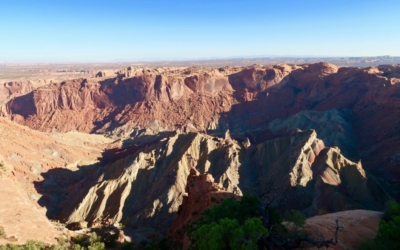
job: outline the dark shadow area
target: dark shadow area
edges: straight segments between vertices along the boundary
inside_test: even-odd
[[[190,145],[190,142],[196,137],[195,133],[184,134],[179,135],[173,146],[169,156],[158,160],[153,163],[154,167],[150,169],[139,169],[136,180],[132,184],[131,191],[126,200],[123,212],[124,214],[137,216],[127,216],[123,218],[122,223],[128,225],[133,225],[128,230],[127,234],[133,237],[138,237],[138,231],[142,230],[149,233],[153,231],[165,234],[175,218],[176,214],[170,212],[169,208],[175,201],[170,199],[169,193],[173,185],[176,185],[178,170],[178,162],[181,157],[191,157],[184,154]],[[155,201],[157,204],[157,208],[149,218],[148,214],[152,212],[149,210],[149,204],[154,204]]]
[[[102,155],[95,164],[82,166],[78,166],[78,170],[74,171],[64,168],[60,168],[50,169],[48,172],[42,173],[44,180],[39,182],[34,182],[35,189],[43,196],[38,200],[39,205],[47,208],[47,218],[63,221],[68,215],[62,213],[66,201],[69,207],[77,207],[93,186],[97,183],[100,176],[105,174],[104,170],[111,164],[115,163],[119,160],[135,154],[137,151],[150,146],[159,142],[164,136],[171,135],[171,133],[162,133],[164,134],[152,136],[147,135],[137,142],[133,140],[124,142],[122,148],[114,148],[105,150]],[[105,180],[109,179],[113,179],[119,176],[125,168],[121,168],[113,168],[116,170],[109,173],[104,176]]]
[[[19,96],[11,100],[6,104],[7,110],[9,113],[16,114],[20,115],[26,118],[31,115],[35,115],[37,112],[35,102],[34,100],[34,96],[33,92],[31,92],[27,94],[22,96]]]
[[[254,92],[255,98],[251,100],[246,100],[246,93],[238,91],[235,94],[240,103],[233,105],[229,112],[221,113],[219,124],[225,124],[229,126],[206,132],[216,136],[223,137],[226,130],[229,129],[231,137],[243,143],[248,137],[252,145],[283,136],[293,129],[298,128],[303,130],[310,129],[316,129],[318,138],[324,141],[326,146],[332,147],[336,146],[340,148],[343,155],[355,162],[361,160],[367,174],[366,184],[370,192],[370,196],[376,201],[372,204],[360,203],[354,207],[379,210],[384,199],[400,198],[398,191],[400,187],[399,160],[395,157],[388,159],[377,157],[377,154],[388,155],[387,150],[392,151],[391,155],[396,155],[394,147],[389,146],[391,142],[400,141],[400,123],[396,122],[391,114],[398,113],[391,107],[384,107],[365,99],[370,88],[364,83],[371,82],[370,76],[361,70],[354,75],[354,68],[338,69],[350,76],[338,80],[331,76],[321,80],[316,76],[310,76],[307,82],[298,75],[306,73],[301,69],[295,70],[288,77],[285,85],[275,86],[260,93],[250,89],[247,94]],[[310,116],[310,122],[307,126],[285,127],[273,131],[269,125],[275,121],[283,122],[299,114],[312,111],[316,111],[329,117],[331,110],[338,110],[341,114],[336,127],[329,128],[326,124],[310,124],[314,117]],[[236,90],[243,89],[245,85],[241,78],[233,74],[229,79]],[[255,183],[260,173],[256,171],[247,171],[240,176],[252,176]],[[303,197],[302,193],[312,192],[308,186],[303,190],[299,190],[297,195],[291,197]],[[332,193],[338,192],[344,188],[340,185],[327,189],[333,189]],[[342,133],[344,135],[340,140],[331,136]],[[295,199],[294,205],[302,204],[303,199]],[[376,84],[382,84],[378,78],[372,81]],[[241,169],[254,168],[250,165],[241,167]],[[344,191],[343,196],[349,198]],[[242,184],[241,189],[247,190]],[[397,87],[396,93],[400,93]],[[382,145],[384,140],[386,144]]]
[[[65,81],[55,84],[49,85],[50,90],[41,90],[40,88],[22,96],[17,97],[11,100],[6,104],[7,110],[10,114],[20,115],[26,119],[30,116],[34,116],[38,114],[49,113],[49,108],[52,111],[65,109],[70,110],[78,110],[86,106],[98,108],[107,114],[99,120],[94,122],[94,127],[92,131],[94,133],[101,130],[106,124],[112,129],[123,125],[114,118],[126,109],[146,100],[148,94],[153,92],[152,88],[154,87],[154,91],[160,91],[160,76],[152,80],[145,77],[140,77],[124,78],[119,76],[117,77],[99,81],[100,86],[95,83],[83,78]],[[56,101],[48,101],[45,96],[47,92],[51,92],[55,95]]]
[[[227,156],[228,151],[229,147],[230,146],[226,145],[211,151],[208,155],[207,160],[211,163],[208,172],[209,173],[214,177],[215,182],[219,182],[221,177],[226,171],[229,166],[228,161],[229,163],[229,159]],[[224,188],[227,188],[226,184],[223,184]]]
[[[105,116],[102,120],[94,122],[94,127],[92,130],[92,134],[102,130],[107,123],[109,130],[122,126],[123,124],[119,123],[115,118],[119,113],[120,115],[128,105],[133,106],[137,103],[145,100],[145,86],[142,81],[143,79],[136,77],[125,79],[119,76],[119,77],[104,80],[99,82],[101,86],[100,90],[107,98],[114,108],[114,109]],[[108,107],[98,107],[103,109]]]
[[[102,130],[104,130],[104,126],[107,125],[108,125],[107,129],[110,130],[121,126],[124,125],[120,123],[115,120],[116,115],[120,114],[123,110],[125,108],[120,107],[116,107],[118,108],[113,109],[113,111],[107,114],[102,120],[96,121],[93,122],[94,127],[90,133],[93,133],[106,132]]]
[[[133,105],[137,102],[145,101],[145,94],[148,90],[146,85],[142,82],[145,80],[141,77],[136,77],[128,78],[116,77],[118,78],[107,79],[100,82],[101,86],[101,91],[105,93],[113,104],[119,107],[123,107],[129,104]]]
[[[239,73],[229,76],[230,83],[236,91],[234,96],[240,102],[232,106],[231,110],[220,114],[219,123],[220,127],[215,130],[208,130],[208,134],[223,137],[226,130],[229,129],[231,137],[241,142],[245,141],[247,136],[252,144],[279,137],[292,129],[299,128],[303,130],[308,129],[316,129],[319,138],[323,140],[327,146],[338,146],[347,158],[356,162],[361,159],[363,166],[367,172],[391,183],[387,190],[399,189],[400,185],[400,160],[396,159],[397,149],[400,144],[400,123],[397,115],[398,109],[395,105],[397,98],[400,94],[400,88],[393,88],[391,95],[385,96],[385,103],[391,103],[390,105],[376,103],[374,94],[369,93],[373,85],[380,86],[387,80],[371,77],[371,75],[356,68],[340,68],[338,73],[342,76],[339,80],[333,75],[322,78],[310,71],[299,69],[293,71],[285,78],[286,84],[271,87],[261,92],[257,89],[248,89],[247,93],[243,90],[246,85]],[[272,131],[269,125],[274,121],[284,122],[291,118],[298,118],[298,114],[316,112],[328,115],[331,110],[338,110],[342,115],[343,122],[339,122],[330,128],[323,124],[319,125],[311,122],[314,116],[310,116],[310,123],[306,126],[289,126]],[[333,138],[334,133],[346,135],[341,138]],[[396,197],[400,197],[400,192],[397,192]],[[246,98],[252,94],[254,98]]]
[[[165,234],[175,217],[169,210],[170,205],[176,202],[170,195],[172,186],[176,185],[179,158],[188,157],[184,155],[192,141],[196,137],[196,133],[192,133],[179,135],[174,144],[168,157],[162,157],[154,162],[148,162],[148,167],[144,168],[131,167],[126,174],[127,168],[137,163],[138,151],[148,154],[152,152],[162,155],[167,143],[160,140],[176,133],[164,133],[154,136],[147,135],[141,139],[139,145],[134,139],[123,143],[124,147],[120,149],[110,149],[105,151],[97,164],[85,166],[79,166],[75,172],[64,168],[52,169],[42,175],[45,180],[34,183],[36,189],[42,196],[37,203],[47,209],[47,218],[65,222],[75,209],[78,208],[89,192],[93,192],[97,198],[92,201],[93,206],[89,207],[88,215],[85,219],[90,227],[99,222],[95,217],[99,207],[106,206],[102,214],[102,222],[112,219],[118,211],[120,204],[123,207],[121,224],[126,225],[124,232],[126,236],[130,236],[139,242],[146,239],[143,235],[151,236],[157,234]],[[132,175],[132,171],[137,171],[132,180],[122,183],[110,194],[104,199],[107,187],[106,183],[116,180],[122,176]],[[148,210],[156,203],[157,207],[155,211]],[[120,202],[123,195],[128,195],[122,204]],[[128,189],[129,193],[123,194]],[[90,190],[96,186],[96,190]],[[175,198],[179,193],[173,195]]]
[[[313,179],[315,180],[314,193],[315,198],[314,205],[315,207],[307,210],[313,214],[317,214],[329,212],[331,213],[345,210],[364,209],[368,210],[381,211],[384,209],[386,203],[393,199],[381,187],[381,183],[379,183],[374,175],[368,173],[366,179],[363,175],[355,166],[343,166],[338,173],[332,172],[332,170],[327,170],[328,166],[325,162],[327,157],[325,156],[329,149],[326,148],[322,150],[313,163],[314,169]],[[329,179],[325,171],[331,171],[333,175],[338,174],[340,177],[340,183],[337,185],[328,184],[322,179]],[[320,211],[315,210],[317,206]]]
[[[243,163],[239,170],[240,177],[239,180],[239,188],[245,193],[249,193],[257,197],[270,207],[276,209],[283,214],[289,210],[293,209],[303,211],[312,205],[312,193],[314,184],[313,180],[309,181],[305,187],[299,185],[292,187],[290,183],[290,178],[289,174],[292,170],[293,161],[289,158],[294,157],[290,144],[292,138],[291,134],[286,134],[279,138],[275,138],[280,141],[266,141],[259,144],[250,146],[247,150],[247,154],[243,157]]]
[[[305,186],[299,184],[292,186],[289,181],[289,174],[292,170],[290,165],[294,163],[289,158],[293,153],[288,146],[278,146],[279,145],[270,141],[264,142],[260,145],[251,146],[247,152],[247,160],[244,160],[239,172],[240,173],[239,186],[242,191],[251,193],[268,204],[272,201],[270,206],[275,208],[282,213],[293,209],[301,211],[309,217],[326,213],[332,213],[347,210],[362,209],[382,211],[386,203],[392,199],[384,190],[381,186],[382,183],[376,181],[376,177],[368,174],[366,179],[354,166],[342,167],[338,174],[340,177],[340,182],[336,185],[327,183],[326,180],[336,183],[325,171],[331,171],[332,176],[336,174],[334,170],[328,170],[328,166],[325,162],[328,148],[322,150],[311,165],[312,175],[312,179],[307,182]],[[285,140],[289,142],[292,138],[289,136],[279,138],[281,145],[285,144]],[[271,157],[272,153],[277,155],[272,156],[273,161],[269,161],[266,157]]]
[[[43,196],[38,201],[39,205],[47,208],[46,216],[50,219],[63,221],[66,215],[62,213],[63,208],[62,203],[67,200],[72,205],[78,205],[81,200],[82,200],[89,190],[96,182],[99,176],[101,170],[104,166],[101,163],[92,165],[79,167],[78,171],[73,171],[63,168],[58,168],[52,169],[45,173],[42,173],[44,180],[39,182],[34,182],[35,190]],[[67,191],[72,187],[75,192],[71,193]]]

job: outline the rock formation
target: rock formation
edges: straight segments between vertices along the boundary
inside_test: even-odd
[[[219,184],[214,183],[214,178],[209,174],[205,174],[201,175],[196,169],[192,168],[187,180],[187,192],[183,197],[182,204],[178,207],[177,216],[170,228],[168,234],[168,236],[171,241],[175,241],[183,243],[183,249],[188,249],[190,242],[186,234],[188,224],[192,221],[199,219],[204,210],[215,204],[219,204],[224,199],[237,197],[232,192],[228,192]]]
[[[367,239],[372,239],[376,236],[382,216],[381,212],[370,211],[366,210],[350,210],[340,212],[332,213],[311,217],[306,220],[306,230],[314,237],[319,240],[327,240],[331,239],[335,240],[336,220],[338,220],[338,225],[341,229],[338,232],[338,241],[335,245],[331,245],[329,249],[359,249],[360,244]],[[190,241],[186,234],[188,224],[192,221],[198,220],[202,212],[215,204],[219,204],[223,199],[230,198],[239,198],[232,193],[227,192],[217,184],[212,182],[215,180],[208,174],[200,175],[197,170],[192,169],[188,177],[187,186],[188,193],[184,197],[183,201],[178,210],[177,215],[168,233],[168,238],[173,242],[178,242],[182,244],[183,249],[189,249]],[[325,173],[318,172],[318,177],[334,186],[339,183],[332,183],[332,177],[336,176],[338,177],[337,173],[328,173],[334,169],[330,169]],[[339,163],[346,167],[345,159],[342,158],[330,167]],[[339,201],[334,198],[333,203],[344,204],[344,201]],[[332,148],[325,150],[335,152],[338,150]],[[336,194],[330,194],[332,198]],[[363,169],[356,169],[361,172]],[[335,158],[330,155],[331,159]],[[336,181],[340,181],[340,177]],[[333,163],[326,163],[329,165]],[[320,153],[326,155],[326,153]]]
[[[37,88],[45,85],[50,83],[52,81],[46,80],[36,80],[34,81],[13,81],[7,82],[0,84],[0,116],[7,116],[8,112],[7,111],[6,104],[11,100],[16,97],[25,95]]]
[[[75,173],[76,177],[69,177],[70,182],[60,189],[45,190],[46,182],[37,183],[45,201],[49,196],[61,202],[55,203],[45,203],[49,211],[60,211],[52,217],[68,224],[87,221],[89,227],[124,223],[135,232],[142,228],[146,228],[151,231],[164,234],[171,225],[185,197],[187,182],[190,172],[201,173],[200,177],[189,177],[189,181],[206,179],[207,185],[194,184],[193,188],[188,186],[189,194],[199,192],[208,186],[213,191],[223,192],[218,185],[228,192],[241,196],[243,192],[250,192],[256,195],[260,195],[273,189],[280,190],[272,194],[288,201],[281,204],[274,204],[280,209],[298,209],[311,216],[323,211],[334,212],[350,209],[381,209],[386,199],[378,183],[368,179],[360,163],[354,163],[346,159],[337,148],[325,148],[323,141],[319,140],[315,131],[293,131],[278,138],[251,145],[247,150],[240,142],[230,138],[224,139],[197,133],[184,133],[172,135],[167,138],[132,147],[128,156],[123,155],[118,159],[102,168],[82,169],[83,173]],[[215,180],[215,186],[210,180]],[[186,215],[190,212],[180,212]]]
[[[15,121],[37,130],[66,132],[73,130],[85,132],[107,133],[117,138],[123,136],[128,137],[147,127],[156,125],[158,131],[174,131],[181,128],[187,128],[193,131],[205,131],[219,135],[229,129],[231,136],[244,141],[247,136],[251,142],[274,138],[276,134],[300,127],[300,129],[316,129],[320,137],[327,145],[340,147],[345,156],[355,160],[362,159],[367,169],[384,178],[389,178],[390,190],[396,190],[400,185],[396,180],[400,179],[399,164],[395,159],[400,140],[396,139],[400,124],[398,119],[400,89],[399,66],[387,65],[363,69],[339,67],[326,63],[295,65],[282,64],[273,66],[229,67],[214,69],[197,67],[189,68],[140,68],[130,67],[117,73],[116,77],[91,78],[71,80],[46,86],[24,95],[10,99],[2,111]],[[264,138],[257,138],[256,133]]]
[[[210,183],[211,177],[225,190],[239,196],[246,192],[260,195],[272,189],[280,191],[272,194],[287,202],[273,204],[280,209],[298,209],[310,216],[326,212],[336,212],[351,209],[381,210],[387,200],[400,199],[400,158],[398,150],[400,146],[400,98],[400,66],[392,65],[364,68],[339,67],[326,63],[310,64],[212,68],[195,67],[185,68],[155,68],[129,67],[110,75],[106,72],[99,72],[98,77],[69,80],[38,87],[28,83],[6,83],[0,90],[0,113],[13,121],[39,131],[28,131],[47,143],[34,143],[34,138],[20,143],[28,128],[20,126],[12,129],[11,121],[0,120],[10,130],[21,134],[8,134],[8,129],[3,129],[7,142],[17,141],[18,148],[10,148],[3,144],[0,154],[6,163],[14,166],[15,172],[7,171],[7,178],[14,178],[31,193],[41,193],[34,199],[47,208],[47,216],[70,224],[83,223],[93,227],[121,222],[133,230],[144,228],[164,235],[177,215],[180,206],[185,199],[185,189],[190,171],[196,171]],[[103,134],[113,139],[96,140],[71,131]],[[77,168],[76,161],[91,158],[90,166]],[[38,149],[31,153],[27,148]],[[65,136],[70,139],[52,138]]]
[[[337,250],[344,249],[355,250],[360,249],[360,245],[367,240],[375,238],[379,228],[379,224],[383,214],[379,212],[364,210],[349,210],[351,211],[346,211],[312,217],[306,220],[306,224],[309,226],[308,231],[316,237],[322,237],[327,240],[330,239],[334,239],[334,237],[336,226],[336,220],[339,220],[339,226],[343,228],[338,231],[338,241],[336,245],[332,245],[328,248]]]
[[[104,78],[108,77],[108,78],[116,76],[115,72],[114,72],[111,70],[103,70],[98,72],[97,72],[95,76],[95,77]]]
[[[295,66],[279,65],[265,68],[250,69],[232,68],[211,69],[201,68],[173,69],[130,68],[118,72],[116,78],[107,78],[105,73],[99,72],[100,79],[94,78],[71,80],[37,89],[29,94],[11,101],[7,104],[7,112],[18,122],[39,130],[48,131],[54,129],[63,132],[73,130],[88,132],[113,129],[125,125],[127,130],[137,127],[145,127],[153,120],[158,120],[161,127],[171,130],[175,130],[177,125],[182,126],[192,123],[197,130],[203,131],[213,127],[215,123],[211,120],[218,120],[221,113],[229,111],[235,102],[235,96],[240,99],[242,95],[247,95],[242,91],[263,91],[271,87],[285,82],[284,78]],[[86,122],[81,122],[84,116]],[[250,100],[256,96],[246,98]]]

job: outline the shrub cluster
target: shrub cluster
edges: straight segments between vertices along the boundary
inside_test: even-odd
[[[290,211],[283,220],[277,211],[267,208],[263,208],[256,197],[248,195],[244,195],[241,200],[227,199],[221,203],[205,210],[199,220],[191,223],[188,227],[188,236],[191,241],[191,248],[200,250],[219,249],[244,249],[248,250],[257,249],[267,249],[271,248],[290,249],[292,246],[303,247],[307,246],[309,242],[316,242],[305,232],[305,216],[297,211]]]
[[[382,249],[383,250],[396,250],[400,249],[400,204],[393,202],[388,205],[388,206],[385,210],[383,218],[380,223],[377,235],[374,240],[366,242],[362,244],[361,249],[366,250]]]
[[[0,246],[0,250],[102,250],[106,249],[105,244],[102,238],[96,235],[96,233],[92,233],[88,239],[83,239],[82,237],[78,237],[69,242],[62,238],[59,239],[59,243],[55,245],[51,245],[38,241],[31,240],[27,241],[24,245],[9,244],[2,246]]]

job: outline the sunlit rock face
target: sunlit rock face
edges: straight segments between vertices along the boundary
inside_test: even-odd
[[[260,195],[272,189],[278,190],[274,194],[286,202],[274,204],[280,209],[298,209],[311,216],[323,211],[333,212],[351,209],[380,209],[381,205],[375,196],[381,190],[369,190],[367,177],[360,163],[355,163],[342,156],[338,148],[327,148],[314,130],[303,131],[295,130],[288,134],[247,147],[230,137],[220,138],[198,133],[175,134],[155,142],[134,148],[129,155],[107,165],[103,168],[92,170],[86,177],[64,188],[68,194],[60,204],[54,204],[55,210],[61,211],[55,216],[67,223],[86,221],[91,226],[108,225],[120,222],[134,229],[149,228],[154,231],[164,233],[171,225],[188,190],[202,190],[199,186],[187,187],[187,182],[191,169],[202,174],[208,174],[211,183],[215,183],[220,190],[240,197],[245,191]],[[50,193],[44,195],[56,195]]]

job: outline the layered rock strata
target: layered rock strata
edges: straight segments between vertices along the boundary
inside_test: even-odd
[[[103,133],[116,137],[130,137],[149,127],[153,127],[158,131],[172,131],[181,130],[213,133],[219,136],[229,129],[233,137],[243,140],[249,136],[251,144],[270,139],[293,128],[316,129],[327,145],[340,147],[345,156],[353,160],[362,159],[366,168],[387,181],[387,190],[399,190],[400,168],[397,149],[400,144],[398,133],[400,122],[398,112],[400,105],[399,65],[386,65],[364,68],[338,67],[328,63],[314,63],[316,64],[263,66],[211,68],[138,68],[130,67],[120,71],[113,77],[78,79],[47,85],[25,95],[12,98],[3,108],[3,113],[15,121],[35,129],[45,131],[76,131]],[[326,119],[331,120],[330,116],[336,117],[337,126],[325,126]],[[290,117],[294,118],[284,126],[277,125],[280,121],[285,122]],[[264,139],[253,136],[261,129]]]
[[[156,232],[165,233],[172,223],[185,197],[188,176],[193,167],[202,174],[208,174],[209,183],[213,180],[227,191],[239,196],[246,192],[261,195],[272,190],[278,190],[272,194],[286,201],[275,205],[280,209],[298,209],[311,216],[323,211],[334,212],[350,209],[381,209],[385,198],[378,184],[368,179],[360,163],[354,163],[346,159],[337,148],[325,148],[323,141],[319,140],[315,131],[308,131],[294,131],[284,136],[257,144],[253,144],[246,148],[240,143],[228,137],[224,139],[196,133],[177,134],[153,143],[133,149],[130,155],[115,161],[100,169],[93,169],[87,172],[84,177],[64,188],[67,196],[59,197],[63,201],[58,204],[49,205],[49,209],[61,211],[55,218],[60,219],[67,223],[86,222],[91,226],[109,225],[120,222],[132,229],[140,229],[147,228]],[[44,192],[44,197],[58,195]],[[202,187],[193,186],[194,190]]]

